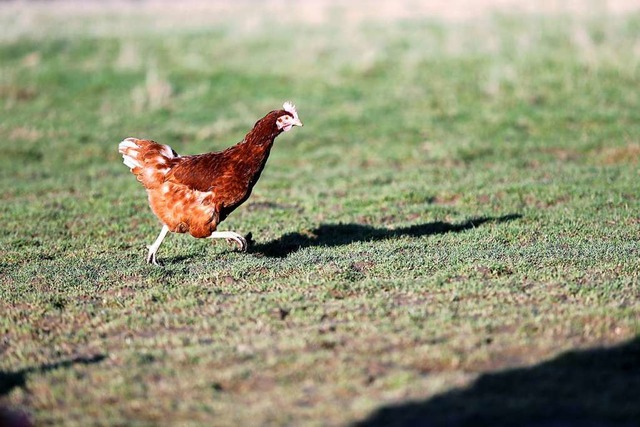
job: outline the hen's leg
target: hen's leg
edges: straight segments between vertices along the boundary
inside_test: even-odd
[[[239,234],[234,232],[228,231],[214,231],[208,238],[214,239],[219,238],[223,238],[228,240],[233,241],[239,245],[240,251],[245,252],[248,246],[245,238]]]
[[[158,250],[163,240],[166,236],[169,231],[169,227],[164,224],[160,233],[155,242],[151,245],[147,247],[149,251],[147,258],[147,263],[151,263],[155,265],[159,265],[157,261],[156,256]]]

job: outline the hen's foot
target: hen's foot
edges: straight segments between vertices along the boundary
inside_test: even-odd
[[[155,242],[152,245],[146,246],[149,251],[146,260],[148,264],[152,264],[158,266],[160,264],[157,262],[156,255],[161,244],[163,240],[169,231],[169,228],[164,224],[160,233]]]
[[[215,231],[217,232],[213,232],[209,238],[223,238],[231,244],[237,244],[241,252],[246,252],[248,245],[246,239],[238,233],[228,231],[222,232]]]
[[[147,256],[146,261],[148,264],[152,264],[158,266],[160,265],[157,261],[156,255],[158,250],[154,251],[152,246],[146,246],[149,251]]]
[[[238,245],[238,249],[242,252],[246,252],[248,245],[246,239],[240,235],[234,237],[228,238],[225,240],[230,244],[236,244]]]

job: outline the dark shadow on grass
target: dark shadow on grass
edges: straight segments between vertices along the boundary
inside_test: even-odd
[[[24,387],[26,383],[27,375],[38,372],[43,373],[60,368],[68,368],[74,365],[88,365],[98,363],[105,359],[105,355],[95,355],[88,357],[80,357],[48,364],[41,365],[36,367],[31,367],[16,371],[0,371],[0,398],[5,395],[9,394],[15,387]]]
[[[360,241],[377,241],[395,238],[402,236],[418,237],[463,231],[468,230],[489,222],[499,223],[521,218],[521,214],[511,214],[498,217],[483,217],[470,219],[461,223],[449,223],[440,221],[414,225],[397,229],[377,228],[372,226],[359,224],[325,224],[305,234],[296,232],[286,234],[275,240],[250,246],[249,252],[270,257],[284,257],[305,247],[316,246],[330,247],[344,245]]]
[[[408,402],[379,409],[367,419],[354,425],[361,427],[393,426],[397,427],[410,426],[529,426],[544,427],[585,426],[591,427],[618,426],[640,426],[640,336],[617,347],[568,352],[536,366],[482,375],[469,388],[455,390],[421,402]]]
[[[191,262],[198,257],[202,255],[202,253],[192,253],[184,255],[186,254],[171,256],[161,257],[158,254],[158,264],[162,267],[179,264],[183,264],[187,262]],[[161,278],[166,279],[174,275],[176,273],[163,269],[159,269],[162,273]],[[152,267],[156,267],[155,265],[151,264],[146,264]]]

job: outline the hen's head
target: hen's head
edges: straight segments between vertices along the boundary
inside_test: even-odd
[[[299,118],[295,106],[290,102],[288,101],[283,104],[283,110],[280,111],[281,115],[277,118],[276,123],[277,129],[285,132],[291,130],[295,126],[303,126],[303,124]]]

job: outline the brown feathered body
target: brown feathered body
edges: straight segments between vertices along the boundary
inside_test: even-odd
[[[148,140],[129,138],[121,142],[119,148],[127,165],[147,190],[150,206],[157,217],[173,232],[183,233],[187,232],[198,238],[209,237],[223,220],[249,197],[265,166],[275,138],[283,131],[275,124],[279,117],[290,113],[283,110],[270,112],[256,124],[240,143],[223,151],[187,156],[180,156],[168,146]]]

